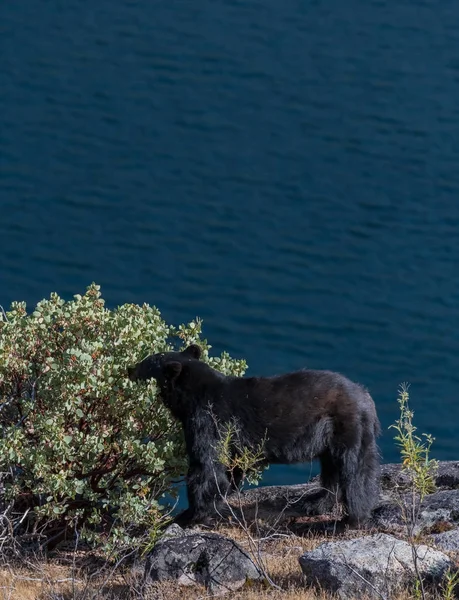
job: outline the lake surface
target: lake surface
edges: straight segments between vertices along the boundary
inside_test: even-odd
[[[215,349],[248,359],[249,374],[274,374],[305,367],[335,369],[368,386],[376,402],[384,430],[381,446],[384,461],[398,459],[388,426],[397,416],[397,392],[400,382],[409,381],[417,426],[435,435],[434,456],[443,459],[459,459],[459,63],[459,4],[452,0],[369,1],[219,0],[153,2],[145,0],[51,0],[40,3],[23,0],[0,3],[0,251],[0,304],[23,299],[31,306],[54,290],[68,299],[96,280],[109,306],[130,302],[155,304],[175,325],[198,315],[204,319],[204,333]],[[308,467],[272,467],[263,483],[302,482]]]

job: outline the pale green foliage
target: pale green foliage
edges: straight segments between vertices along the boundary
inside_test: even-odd
[[[444,600],[452,600],[457,598],[456,591],[457,586],[458,588],[459,580],[459,571],[456,571],[449,569],[445,575],[444,581],[442,587],[443,596]]]
[[[7,487],[7,494],[29,508],[35,526],[46,521],[68,525],[83,524],[85,537],[94,538],[109,522],[112,543],[129,543],[127,527],[138,526],[155,528],[163,517],[158,501],[165,492],[171,493],[174,479],[186,471],[186,460],[181,429],[157,396],[155,381],[133,384],[126,375],[126,368],[149,354],[172,349],[171,340],[180,338],[182,347],[194,342],[199,343],[204,352],[204,359],[224,373],[242,375],[246,367],[245,361],[232,361],[226,353],[220,358],[208,359],[208,344],[200,339],[201,323],[199,319],[176,329],[166,324],[155,306],[126,304],[114,310],[105,309],[98,285],[92,284],[84,295],[67,302],[54,293],[47,299],[39,302],[32,314],[28,314],[24,303],[13,303],[11,310],[0,315],[0,470],[14,474]]]
[[[219,432],[219,439],[217,447],[218,459],[227,469],[231,474],[237,470],[242,471],[246,480],[251,484],[258,484],[262,476],[264,457],[264,449],[266,441],[266,437],[253,449],[246,446],[241,442],[240,435],[240,431],[236,420],[223,424],[217,423],[217,427]]]
[[[421,496],[421,500],[426,495],[435,491],[435,474],[437,467],[437,461],[429,458],[431,449],[434,439],[430,434],[422,434],[422,437],[415,434],[417,429],[413,424],[413,418],[414,414],[409,405],[409,398],[408,387],[405,383],[400,388],[398,400],[400,411],[400,417],[391,428],[395,429],[397,433],[394,438],[400,448],[403,469],[411,476],[414,487],[417,493]]]
[[[425,600],[426,596],[424,584],[418,566],[418,557],[416,541],[416,528],[418,523],[422,501],[426,495],[435,491],[435,475],[438,464],[436,460],[430,458],[430,452],[434,439],[430,434],[422,434],[422,438],[415,433],[417,429],[413,424],[414,413],[409,406],[408,384],[402,384],[399,391],[398,401],[400,409],[400,416],[391,427],[397,432],[394,438],[400,449],[403,471],[409,475],[410,485],[409,494],[405,496],[400,494],[399,503],[407,531],[408,541],[411,546],[416,575],[413,592],[415,598]]]

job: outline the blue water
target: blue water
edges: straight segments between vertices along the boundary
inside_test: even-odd
[[[411,397],[418,428],[436,435],[434,455],[445,460],[459,458],[459,204],[459,4],[451,0],[351,1],[204,0],[200,2],[133,0],[51,0],[45,1],[0,2],[0,304],[25,299],[31,306],[54,290],[69,299],[93,281],[99,283],[109,306],[132,302],[156,304],[169,322],[178,324],[198,315],[204,319],[204,333],[216,350],[248,359],[249,374],[272,374],[305,367],[336,369],[368,386],[376,402],[385,432],[380,444],[385,461],[398,458],[387,426],[397,417],[396,393],[401,381],[411,381]],[[286,483],[304,480],[305,468],[279,467],[268,470],[264,483]]]

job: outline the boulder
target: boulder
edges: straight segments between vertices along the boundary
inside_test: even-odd
[[[441,461],[438,463],[438,467],[436,475],[436,485],[440,488],[454,489],[459,488],[459,461]]]
[[[187,586],[197,584],[203,584],[210,594],[219,595],[239,589],[248,581],[261,580],[263,576],[247,553],[243,551],[237,543],[230,539],[215,533],[193,532],[185,532],[174,524],[174,531],[168,533],[164,539],[157,543],[147,557],[145,568],[144,580],[146,584],[157,581],[175,580],[179,585]]]
[[[298,559],[308,582],[336,595],[342,600],[352,600],[366,595],[371,598],[392,597],[400,589],[414,583],[416,576],[413,558],[412,547],[407,543],[387,534],[378,534],[350,540],[323,543],[313,551],[307,552]],[[438,586],[447,570],[453,567],[453,563],[447,555],[421,544],[417,549],[419,571],[426,585]]]
[[[430,536],[430,538],[436,547],[444,551],[453,552],[459,553],[459,529],[452,529],[452,530],[444,532]]]
[[[435,529],[438,524],[456,527],[459,523],[459,489],[448,489],[435,492],[426,496],[421,505],[418,518],[414,530],[415,534],[430,532]],[[406,524],[404,518],[404,512],[409,514],[412,501],[412,494],[403,494],[399,500],[391,499],[381,503],[373,512],[373,525],[377,528],[389,532],[399,532],[406,531]],[[400,499],[408,510],[403,512],[400,503]]]
[[[407,472],[403,470],[401,464],[385,464],[381,466],[381,485],[384,490],[391,490],[397,487],[406,488],[410,483],[410,478]],[[435,476],[435,483],[438,488],[443,489],[454,489],[459,487],[459,461],[439,461],[437,470]]]
[[[322,490],[319,478],[315,477],[310,482],[303,484],[275,486],[267,486],[251,489],[229,496],[228,500],[235,514],[243,513],[245,519],[262,519],[268,522],[273,522],[277,525],[295,518],[312,517],[321,514],[320,504],[321,498],[318,492]],[[328,515],[338,520],[342,515],[341,506],[337,503]]]
[[[300,518],[313,514],[315,507],[314,497],[316,492],[320,487],[320,479],[317,475],[307,483],[294,485],[280,486],[266,486],[244,491],[229,497],[229,502],[233,507],[242,509],[246,518],[261,518],[267,520],[274,520],[278,523],[294,518]],[[381,466],[381,486],[380,495],[375,508],[375,525],[387,531],[396,531],[404,526],[396,499],[396,494],[406,495],[410,485],[410,475],[398,464],[386,464]],[[439,461],[435,478],[435,482],[440,491],[454,491],[448,497],[456,502],[456,492],[459,488],[459,461]],[[428,527],[428,521],[432,522],[434,515],[426,514],[433,511],[429,509],[424,516],[425,524],[421,528]]]
[[[459,489],[441,490],[429,495],[425,497],[421,505],[420,518],[422,529],[426,529],[433,526],[438,522],[454,524],[459,524]]]
[[[261,518],[267,520],[275,520],[279,522],[293,518],[305,516],[310,510],[310,500],[320,488],[320,482],[316,478],[310,482],[304,484],[271,486],[264,486],[247,490],[229,497],[229,502],[232,507],[238,511],[242,510],[247,518]]]
[[[406,524],[404,518],[404,512],[399,504],[393,500],[389,500],[381,503],[373,510],[372,520],[372,524],[374,528],[385,532],[398,533],[406,532]]]

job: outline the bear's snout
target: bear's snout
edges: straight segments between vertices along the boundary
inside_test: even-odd
[[[136,370],[135,366],[133,367],[129,366],[131,367],[127,367],[127,372],[128,376],[131,381],[136,381]]]

